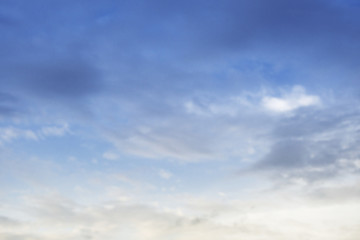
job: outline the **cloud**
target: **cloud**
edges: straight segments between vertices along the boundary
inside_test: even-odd
[[[184,209],[188,214],[181,214],[166,210],[166,206],[154,206],[147,204],[126,203],[115,201],[109,201],[91,205],[84,205],[65,198],[60,195],[48,195],[40,197],[30,196],[25,197],[27,204],[21,206],[25,215],[31,214],[31,221],[24,221],[12,228],[10,227],[5,231],[0,230],[0,237],[11,239],[16,236],[26,238],[46,239],[57,240],[62,238],[71,239],[88,238],[97,240],[104,239],[114,240],[120,237],[133,240],[142,239],[167,239],[172,236],[176,236],[180,239],[205,239],[216,240],[221,238],[230,239],[244,238],[249,239],[287,239],[295,233],[300,233],[294,239],[302,239],[304,231],[308,237],[319,237],[319,239],[339,239],[346,231],[343,226],[356,227],[359,217],[353,212],[359,209],[359,204],[355,201],[346,205],[337,205],[327,204],[320,207],[307,203],[300,208],[293,207],[295,197],[274,199],[268,198],[250,202],[244,201],[239,201],[229,203],[205,201],[193,205],[194,209],[201,210],[194,213],[191,208]],[[347,219],[338,219],[339,213]],[[36,230],[41,226],[42,232]],[[350,231],[355,236],[356,231]],[[326,219],[326,224],[321,223]],[[210,214],[215,211],[218,214]],[[288,227],[283,228],[284,224]]]
[[[301,178],[305,181],[313,182],[323,179],[356,174],[358,171],[356,165],[360,156],[360,152],[357,147],[360,141],[358,135],[353,133],[359,132],[359,127],[358,110],[351,109],[349,103],[342,103],[342,104],[309,111],[303,111],[294,116],[290,117],[284,118],[277,123],[271,134],[272,144],[267,154],[265,154],[259,162],[255,164],[254,169],[273,172],[277,176],[282,176],[285,182],[292,178]]]
[[[312,194],[312,188],[326,199],[333,199],[335,194],[343,194],[356,201],[357,197],[348,193],[355,184],[344,184],[343,192],[332,183],[337,179],[355,179],[359,172],[360,153],[358,96],[349,94],[359,91],[360,7],[351,1],[321,0],[288,1],[282,0],[168,1],[164,0],[144,1],[90,1],[0,0],[0,86],[0,118],[2,126],[0,130],[1,154],[1,181],[7,204],[0,206],[10,215],[27,217],[31,221],[10,227],[9,219],[0,217],[0,225],[6,225],[0,232],[0,239],[95,239],[210,239],[341,239],[345,231],[342,227],[357,227],[359,206],[348,205],[320,207],[313,205],[304,209],[295,204],[288,210],[283,209],[279,197],[290,198],[293,193]],[[226,203],[233,194],[239,202],[244,198],[261,199],[268,186],[282,186],[280,193],[272,191],[274,198],[265,200],[258,206],[266,206],[253,212],[249,204],[199,208],[200,214],[176,203],[182,198],[181,191],[218,198],[218,192],[231,193],[219,197]],[[174,181],[146,179],[147,175],[133,179],[130,171],[145,166],[152,166],[160,178],[167,179],[176,176]],[[231,179],[233,169],[244,169],[257,176],[253,181]],[[21,155],[43,154],[54,160],[27,159],[22,156],[16,162],[5,153]],[[31,196],[62,191],[66,195],[30,201]],[[177,184],[171,194],[162,195],[162,187],[148,181],[156,181],[162,184]],[[120,155],[123,161],[99,161],[95,167],[89,159],[118,159]],[[86,152],[72,143],[96,147]],[[63,136],[71,134],[69,138],[48,141],[50,136]],[[327,91],[334,91],[334,101],[326,97]],[[131,188],[130,195],[122,189],[123,185]],[[19,139],[37,140],[36,145]],[[267,184],[255,186],[264,177]],[[357,230],[348,234],[356,240]],[[77,161],[68,161],[69,156],[76,156]],[[322,187],[321,182],[329,184],[328,189]],[[80,130],[72,133],[69,126]]]
[[[8,217],[2,216],[0,216],[0,226],[12,226],[16,225],[15,226],[19,224],[19,221],[13,219]]]
[[[53,136],[59,137],[63,136],[68,133],[70,133],[70,130],[67,124],[62,125],[64,126],[45,126],[40,128],[38,127],[26,127],[26,128],[21,126],[17,127],[12,126],[1,128],[0,129],[0,143],[9,143],[15,140],[19,139],[36,140],[34,141],[43,140],[48,137]]]
[[[69,128],[68,124],[64,124],[64,125],[59,127],[57,126],[52,126],[42,127],[40,131],[41,134],[46,137],[49,136],[63,136],[70,131]]]
[[[103,156],[104,159],[111,160],[117,160],[119,157],[116,153],[109,151],[105,152],[104,152],[102,156]]]
[[[159,176],[164,179],[170,179],[173,175],[172,173],[163,169],[160,169],[158,173]]]
[[[271,148],[271,152],[266,155],[262,163],[262,167],[277,168],[295,168],[302,167],[307,164],[308,159],[309,160],[310,156],[307,149],[305,144],[301,141],[286,141],[282,142],[275,143]]]
[[[262,104],[267,110],[280,113],[288,112],[294,110],[298,108],[304,107],[315,106],[320,104],[320,98],[317,96],[311,95],[307,95],[305,90],[303,87],[299,86],[294,86],[291,91],[292,92],[284,94],[281,98],[265,96],[262,100]]]
[[[284,113],[291,112],[295,119],[305,111],[315,111],[321,108],[313,108],[320,105],[320,96],[308,95],[302,86],[294,86],[289,93],[284,92],[280,98],[275,98],[287,104],[287,109],[273,109],[269,110],[265,108],[264,101],[276,97],[269,97],[269,92],[276,89],[270,89],[240,92],[235,95],[203,94],[197,94],[184,98],[173,98],[168,105],[172,110],[159,114],[155,112],[147,112],[132,116],[137,120],[128,123],[127,128],[120,131],[121,127],[117,125],[112,127],[105,126],[103,130],[107,139],[115,145],[119,150],[129,154],[146,158],[174,159],[193,162],[207,160],[228,160],[236,157],[241,160],[250,159],[254,161],[266,151],[271,141],[267,136],[271,135],[274,127],[281,129],[277,125],[287,121],[283,117],[288,118],[292,116],[287,114],[268,114],[272,113]],[[119,109],[116,103],[111,109]],[[291,132],[301,129],[292,127]],[[271,103],[265,107],[274,107]],[[301,120],[299,124],[306,124]],[[302,131],[308,129],[304,127]],[[114,129],[109,131],[109,127]],[[326,125],[318,124],[324,127]]]
[[[340,238],[345,232],[356,236],[357,231],[345,231],[343,227],[356,229],[359,215],[353,213],[359,210],[358,196],[349,194],[354,182],[332,185],[336,180],[321,182],[325,185],[317,185],[303,191],[295,191],[282,188],[272,191],[264,190],[264,185],[257,189],[251,184],[243,187],[244,182],[225,176],[226,185],[217,184],[224,179],[215,176],[224,167],[223,163],[216,165],[210,177],[215,179],[216,184],[211,184],[207,181],[190,190],[182,184],[184,192],[162,193],[156,187],[145,190],[132,183],[129,190],[122,189],[119,181],[128,181],[127,177],[116,175],[109,181],[111,175],[125,170],[123,165],[109,165],[99,173],[99,168],[89,169],[81,165],[82,171],[71,163],[68,167],[58,163],[62,168],[49,168],[45,162],[39,163],[26,159],[20,159],[17,163],[19,168],[29,173],[16,172],[17,186],[0,206],[0,211],[18,221],[18,225],[0,224],[0,238],[41,239],[59,240],[64,238],[74,240],[84,238],[115,240],[121,238],[137,240],[141,239],[160,240],[175,236],[181,239],[206,239],[215,240],[223,238],[234,239],[288,239],[297,233],[295,239],[303,239],[305,231],[308,236],[334,240]],[[183,175],[184,178],[190,178],[189,184],[193,185],[191,174],[199,174],[199,178],[203,177],[200,172],[208,170],[210,165],[206,163],[193,170],[188,164],[183,169],[192,173]],[[346,200],[333,196],[341,187],[351,197]],[[227,189],[229,196],[218,199],[218,187]],[[29,183],[31,178],[38,178],[41,183],[49,187],[43,188]],[[8,166],[16,163],[12,160],[6,167],[1,169],[6,172],[5,177],[13,168]],[[17,191],[20,180],[26,182],[25,191]],[[343,161],[342,165],[354,166],[349,162]],[[130,195],[135,192],[135,198],[123,198]],[[234,161],[230,165],[232,169],[238,163]],[[180,178],[181,170],[175,176]],[[94,170],[94,174],[84,174]],[[15,186],[6,184],[10,189]],[[322,189],[315,192],[316,187]],[[81,187],[83,191],[76,192]]]
[[[34,131],[25,129],[21,129],[12,127],[9,127],[5,128],[0,128],[1,137],[0,138],[0,143],[5,142],[10,142],[18,138],[23,138],[33,140],[38,140],[38,137]]]
[[[186,115],[180,115],[176,118],[162,119],[162,121],[156,121],[156,116],[153,120],[150,114],[145,122],[141,121],[132,123],[132,127],[121,131],[115,126],[116,130],[110,131],[102,130],[107,140],[113,144],[119,151],[130,155],[137,156],[147,159],[153,159],[172,160],[188,162],[211,161],[215,160],[224,161],[233,158],[237,158],[241,159],[248,158],[255,150],[249,153],[249,148],[255,148],[257,154],[263,151],[255,144],[259,141],[263,143],[262,139],[257,139],[256,135],[268,131],[268,124],[260,125],[267,118],[257,118],[257,116],[243,116],[236,118],[219,115],[204,117],[195,117]],[[147,130],[143,131],[145,125]]]
[[[240,112],[247,111],[251,108],[257,108],[256,103],[259,93],[253,93],[243,92],[239,94],[232,96],[221,96],[203,95],[196,95],[190,99],[185,101],[183,105],[186,113],[206,117],[222,116],[225,117],[234,117],[239,116]]]

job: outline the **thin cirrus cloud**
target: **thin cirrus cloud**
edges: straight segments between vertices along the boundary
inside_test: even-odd
[[[317,111],[321,102],[319,96],[309,95],[303,87],[296,86],[284,92],[282,97],[272,97],[269,91],[261,91],[253,93],[245,93],[224,98],[215,97],[210,95],[184,101],[176,118],[170,118],[156,121],[156,116],[147,115],[146,121],[134,122],[134,129],[118,134],[114,130],[107,134],[109,139],[121,150],[131,154],[153,158],[174,158],[189,161],[197,161],[207,159],[247,158],[249,154],[249,149],[253,148],[254,142],[258,142],[255,136],[270,134],[274,126],[279,120],[273,118],[272,113],[284,113],[300,111],[308,108]],[[263,139],[261,143],[267,146],[269,139]]]

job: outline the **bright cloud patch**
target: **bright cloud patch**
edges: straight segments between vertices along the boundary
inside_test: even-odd
[[[281,97],[271,97],[267,96],[262,98],[262,104],[266,109],[271,111],[280,113],[287,112],[297,109],[301,107],[306,107],[318,105],[320,104],[320,99],[318,96],[312,95],[308,95],[303,87],[299,86],[294,86],[291,92],[287,94],[285,94]]]

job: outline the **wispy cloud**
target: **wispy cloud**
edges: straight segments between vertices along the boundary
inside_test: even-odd
[[[0,131],[1,139],[2,141],[0,142],[9,142],[18,138],[23,138],[33,140],[38,140],[38,137],[34,131],[26,129],[21,129],[12,127],[9,127],[5,128],[1,128]]]

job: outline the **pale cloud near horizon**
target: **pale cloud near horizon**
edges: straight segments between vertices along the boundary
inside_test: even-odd
[[[304,237],[324,239],[353,239],[359,233],[356,229],[359,216],[352,213],[358,211],[360,207],[356,200],[343,204],[322,202],[318,200],[309,198],[303,202],[301,208],[294,208],[298,203],[295,197],[290,198],[277,194],[276,198],[269,193],[267,197],[263,193],[263,198],[256,200],[238,200],[225,203],[203,199],[195,200],[192,205],[180,205],[173,211],[165,206],[155,206],[129,203],[111,202],[106,202],[93,205],[83,205],[57,195],[33,198],[28,199],[27,206],[23,206],[23,215],[31,214],[28,220],[13,219],[3,216],[1,220],[4,224],[0,234],[5,239],[18,236],[24,239],[58,239],[62,238],[73,239],[101,238],[116,239],[121,236],[130,239],[167,239],[174,236],[178,239],[196,239],[200,238],[213,239],[234,239],[238,238],[257,239],[267,239],[276,237],[278,239],[303,239]],[[344,226],[349,229],[346,234],[347,238],[342,238]],[[35,229],[42,227],[41,233]]]

